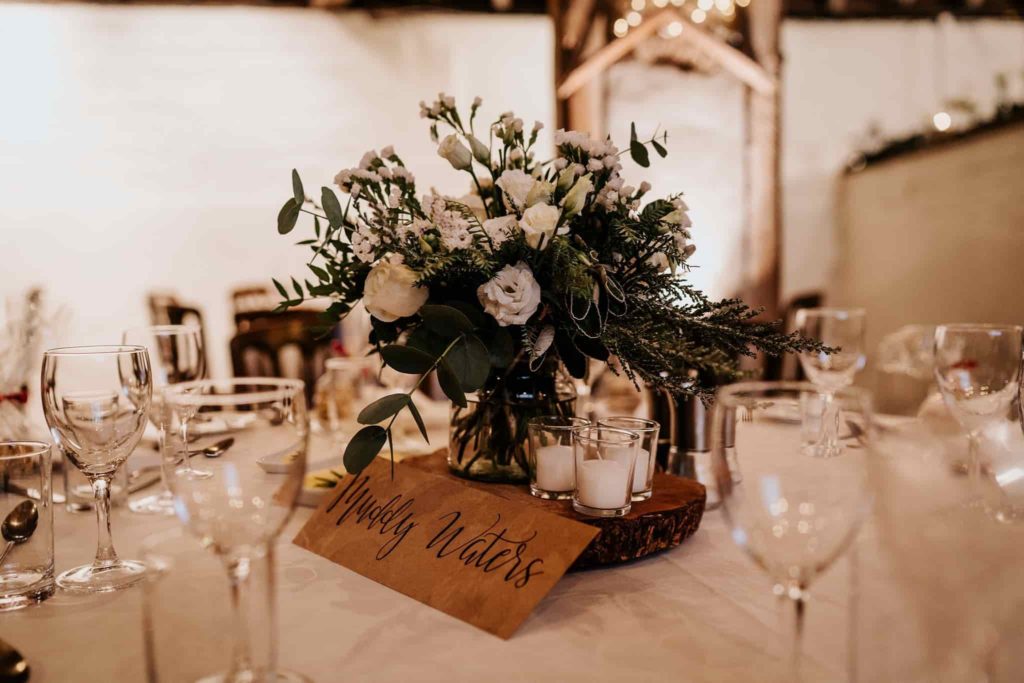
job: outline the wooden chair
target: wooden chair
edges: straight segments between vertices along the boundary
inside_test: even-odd
[[[311,324],[302,316],[292,316],[285,320],[278,318],[271,324],[256,319],[245,331],[238,332],[230,342],[230,348],[234,377],[270,376],[301,379],[306,383],[306,401],[312,401],[315,382],[324,371],[325,362],[332,354],[331,337],[323,334],[322,322],[315,312],[303,311],[316,317],[317,324]]]
[[[258,285],[240,287],[231,291],[231,297],[233,313],[237,316],[243,313],[272,311],[279,302],[276,297],[267,286]]]
[[[798,359],[790,356],[765,357],[763,368],[763,379],[767,381],[796,380],[803,380],[805,376]],[[793,298],[785,308],[783,316],[783,330],[790,333],[795,329],[794,325],[796,312],[800,309],[807,308],[814,308],[822,306],[824,296],[819,292],[809,292]]]

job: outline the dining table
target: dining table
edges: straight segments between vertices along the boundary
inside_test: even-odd
[[[322,683],[349,681],[580,681],[640,681],[735,682],[791,680],[791,604],[773,594],[771,580],[733,541],[722,509],[706,510],[699,530],[678,547],[633,562],[565,574],[511,639],[502,640],[292,544],[292,540],[313,510],[300,506],[286,526],[276,546],[279,663]],[[804,681],[925,681],[918,673],[931,652],[922,644],[913,604],[880,543],[884,525],[871,516],[850,548],[811,587],[802,642],[802,675]],[[32,666],[32,683],[145,681],[143,591],[137,586],[116,593],[81,596],[58,592],[40,605],[0,615],[0,636],[20,650]],[[54,519],[57,572],[91,558],[97,533],[92,513],[72,513],[57,505]],[[145,538],[180,526],[176,518],[136,514],[121,506],[113,514],[114,541],[121,557],[137,557]],[[192,586],[214,602],[227,600],[226,579]],[[328,456],[329,443],[313,438],[310,452]],[[152,454],[139,453],[128,464],[144,463]],[[210,671],[221,669],[223,662],[210,661]],[[912,454],[889,453],[890,458],[912,458]],[[199,656],[183,647],[182,656]]]

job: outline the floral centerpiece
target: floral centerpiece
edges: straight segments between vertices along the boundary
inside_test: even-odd
[[[538,162],[536,144],[541,122],[529,128],[510,111],[478,132],[479,97],[462,113],[452,97],[443,95],[420,108],[441,157],[469,178],[470,192],[458,198],[418,191],[413,174],[392,147],[366,153],[357,167],[340,171],[334,181],[345,196],[344,205],[332,188],[322,188],[319,204],[307,198],[297,172],[292,173],[293,194],[279,211],[278,231],[289,234],[303,213],[312,215],[313,237],[298,242],[313,251],[308,266],[315,279],[291,283],[294,293],[275,280],[284,309],[316,296],[332,299],[326,315],[343,319],[360,300],[372,317],[371,343],[387,366],[424,378],[433,372],[453,407],[448,461],[454,472],[479,479],[523,481],[527,478],[524,448],[526,419],[537,414],[572,414],[575,395],[570,377],[584,378],[590,359],[603,363],[615,356],[618,368],[634,382],[683,394],[709,396],[715,384],[739,377],[739,358],[756,350],[773,354],[817,348],[811,341],[777,332],[777,324],[754,322],[757,312],[738,300],[712,301],[685,280],[694,250],[688,208],[680,194],[651,200],[649,184],[627,185],[621,174],[620,151],[610,140],[596,140],[584,133],[558,130],[554,135],[555,157]],[[390,441],[390,429],[398,413],[407,409],[427,438],[414,398],[417,386],[408,392],[384,396],[364,408],[357,419],[365,426],[351,438],[343,459],[349,472],[361,471]],[[633,126],[628,152],[641,167],[650,165],[650,150],[665,157],[666,134],[640,140]]]

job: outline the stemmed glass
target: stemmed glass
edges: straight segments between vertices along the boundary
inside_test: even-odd
[[[805,427],[810,430],[819,432],[820,437],[816,443],[809,443],[807,447],[820,456],[829,457],[836,454],[841,445],[838,438],[839,428],[838,412],[831,398],[839,390],[852,384],[856,374],[864,366],[866,317],[864,309],[813,308],[797,310],[795,321],[797,329],[802,335],[835,349],[834,353],[816,352],[801,353],[799,357],[802,368],[810,381],[821,390],[826,399],[823,404],[820,420],[810,421]]]
[[[774,594],[793,603],[795,615],[792,651],[793,680],[799,680],[801,637],[806,596],[810,584],[848,548],[870,508],[871,496],[868,481],[872,436],[870,399],[865,391],[850,387],[827,392],[808,383],[784,382],[746,382],[723,387],[718,392],[712,415],[712,468],[733,540],[774,580]],[[804,421],[813,420],[826,402],[831,403],[848,429],[841,448],[831,457],[821,457],[808,450]],[[735,426],[734,469],[730,468],[728,453],[733,422]]]
[[[937,326],[935,333],[935,377],[946,405],[960,424],[968,439],[968,473],[973,487],[981,493],[983,488],[980,443],[981,433],[992,423],[1008,416],[1010,407],[1019,389],[1022,358],[1022,327],[1010,325],[952,324]],[[999,473],[989,471],[985,473],[999,486]],[[988,509],[998,520],[1004,516],[998,507]]]
[[[153,398],[149,418],[154,426],[161,430],[160,449],[164,450],[165,444],[162,435],[162,424],[165,418],[163,390],[169,385],[203,378],[205,369],[201,333],[199,327],[182,325],[160,325],[127,329],[122,336],[122,343],[146,347],[149,354],[153,378]],[[129,507],[133,512],[155,514],[174,515],[173,498],[164,479],[161,492],[129,501]]]
[[[121,345],[56,348],[45,352],[42,367],[42,399],[45,417],[55,442],[61,446],[71,461],[91,482],[95,494],[98,529],[97,553],[93,563],[71,569],[59,575],[56,582],[62,589],[74,592],[109,592],[127,587],[144,576],[145,566],[139,561],[119,559],[113,547],[110,522],[110,481],[143,437],[151,401],[152,381],[148,353],[144,347]]]
[[[167,411],[163,437],[175,446],[163,449],[163,472],[175,499],[175,510],[187,529],[220,558],[228,574],[234,618],[234,641],[228,673],[209,681],[256,682],[305,681],[301,675],[277,669],[275,607],[273,588],[273,544],[294,509],[305,472],[308,426],[303,382],[296,380],[250,378],[219,381],[207,380],[170,385],[164,392]],[[205,461],[212,476],[196,477],[193,469],[181,466],[193,450],[202,450],[228,431],[234,442],[216,458]],[[196,423],[221,425],[222,431],[188,429]],[[189,433],[196,434],[195,442],[190,441]]]

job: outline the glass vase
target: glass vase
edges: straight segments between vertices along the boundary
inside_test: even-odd
[[[467,397],[467,407],[452,406],[448,460],[450,470],[458,476],[485,482],[524,484],[529,482],[529,465],[527,455],[527,425],[530,418],[542,416],[572,417],[575,413],[576,391],[571,379],[557,358],[549,356],[532,372],[526,362],[517,362],[507,369],[493,372],[481,390]]]

